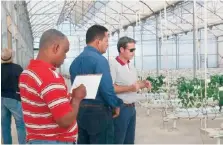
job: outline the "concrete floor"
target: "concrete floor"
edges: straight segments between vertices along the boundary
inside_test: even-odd
[[[163,125],[160,112],[156,110],[151,111],[151,116],[147,116],[146,113],[146,109],[138,107],[137,108],[137,118],[136,133],[136,137],[135,139],[137,144],[204,144],[215,144],[217,140],[207,137],[206,135],[200,134],[200,121],[198,120],[181,120],[177,122],[177,130],[172,131],[171,128],[173,123],[171,122],[166,123],[164,128],[163,129]],[[15,125],[13,120],[12,127],[13,144],[17,144],[18,143],[17,139],[17,135]],[[213,120],[208,122],[208,127],[219,127],[222,121],[218,120]]]
[[[177,123],[177,130],[172,130],[173,123],[172,121],[165,123],[164,127],[163,124],[161,114],[162,113],[157,110],[153,110],[152,109],[150,117],[146,115],[146,109],[142,108],[137,108],[137,117],[136,138],[136,143],[139,144],[215,144],[216,140],[209,137],[200,133],[200,120],[179,120]],[[212,120],[207,123],[208,127],[218,128],[223,120]]]

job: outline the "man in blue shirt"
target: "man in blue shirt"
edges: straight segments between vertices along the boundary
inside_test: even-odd
[[[101,54],[105,53],[108,47],[108,43],[109,35],[108,31],[105,27],[98,25],[94,25],[88,29],[86,35],[86,42],[87,46],[85,47],[83,52],[72,62],[70,68],[71,84],[77,75],[90,74],[102,74],[102,78],[98,90],[97,95],[95,100],[84,99],[81,103],[79,111],[77,120],[79,129],[78,136],[78,144],[113,144],[114,136],[114,132],[113,119],[119,115],[120,109],[120,105],[123,103],[122,100],[117,97],[114,91],[109,65],[107,59]]]

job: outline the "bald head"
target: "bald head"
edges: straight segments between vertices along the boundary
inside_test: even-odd
[[[55,29],[50,29],[46,31],[42,34],[42,35],[40,39],[39,47],[40,49],[43,48],[48,48],[48,47],[56,42],[58,42],[58,41],[66,39],[66,36],[61,32]]]
[[[39,59],[49,63],[56,67],[60,67],[66,57],[66,54],[69,50],[69,41],[67,37],[61,32],[55,29],[49,29],[43,33],[40,40],[39,49],[40,49],[38,54],[37,59]]]

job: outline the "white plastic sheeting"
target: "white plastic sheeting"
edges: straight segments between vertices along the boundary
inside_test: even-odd
[[[62,24],[65,21],[70,21],[76,30],[85,30],[95,23],[104,25],[112,32],[116,32],[121,30],[122,28],[126,29],[130,25],[141,25],[152,34],[156,35],[156,23],[155,16],[159,18],[158,22],[159,36],[161,36],[161,32],[160,29],[163,28],[162,33],[166,36],[187,32],[193,30],[193,1],[161,0],[104,0],[90,0],[84,1],[80,0],[66,1],[26,1],[28,9],[34,37],[39,37],[44,30],[51,28],[56,28],[56,25]],[[223,1],[207,1],[207,8],[208,26],[213,34],[216,36],[221,36],[223,28]],[[197,0],[196,3],[196,29],[202,29],[204,25],[204,5],[203,1]],[[166,13],[163,11],[166,6]]]

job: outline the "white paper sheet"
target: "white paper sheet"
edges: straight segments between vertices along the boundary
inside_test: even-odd
[[[87,94],[85,98],[86,99],[95,99],[96,97],[96,96],[101,79],[102,75],[103,74],[96,74],[98,75],[92,74],[88,74],[90,75],[80,75],[76,76],[70,91],[71,94],[73,92],[71,91],[75,88],[76,88],[82,84],[86,87]]]

